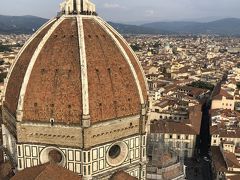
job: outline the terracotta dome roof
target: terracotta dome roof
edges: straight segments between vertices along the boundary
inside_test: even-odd
[[[147,94],[146,83],[142,69],[136,56],[123,38],[109,25],[100,18],[96,16],[76,15],[63,15],[60,17],[52,20],[47,23],[35,33],[21,50],[7,78],[7,84],[5,92],[4,108],[8,110],[19,121],[47,122],[51,119],[58,123],[71,124],[81,124],[83,117],[90,115],[91,124],[117,118],[139,114],[141,110],[141,105],[146,103],[147,99]]]

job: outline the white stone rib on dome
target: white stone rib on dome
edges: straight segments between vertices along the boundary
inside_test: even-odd
[[[81,75],[82,89],[82,97],[83,101],[82,103],[83,109],[83,116],[85,117],[89,116],[90,112],[89,111],[89,100],[88,83],[88,78],[87,65],[87,61],[85,49],[85,45],[84,32],[83,27],[82,16],[77,16],[78,29],[78,33],[80,56]]]
[[[25,67],[24,74],[20,83],[17,100],[17,107],[11,111],[12,115],[16,112],[16,117],[17,121],[28,120],[33,120],[45,122],[49,120],[52,116],[46,108],[50,107],[51,105],[47,98],[41,98],[42,94],[37,94],[31,93],[31,88],[35,87],[42,88],[37,85],[35,86],[32,78],[40,77],[39,70],[45,70],[44,61],[52,58],[51,54],[41,59],[43,54],[51,53],[51,48],[47,51],[44,47],[56,41],[50,36],[61,37],[54,32],[62,29],[62,25],[69,20],[73,20],[77,23],[72,28],[70,24],[64,27],[65,33],[63,36],[73,37],[73,40],[63,38],[62,42],[66,43],[74,41],[74,54],[79,66],[76,70],[80,75],[75,76],[80,88],[79,93],[73,97],[80,98],[80,104],[76,104],[74,100],[70,102],[64,101],[72,106],[77,105],[74,110],[81,115],[74,115],[74,123],[79,120],[78,124],[83,126],[83,120],[89,120],[94,123],[137,114],[141,109],[140,105],[145,105],[147,102],[146,83],[144,74],[141,66],[132,50],[122,36],[118,33],[107,23],[99,17],[87,15],[62,15],[60,18],[51,20],[38,30],[38,31],[23,48],[18,56],[21,57],[21,52],[31,52],[29,56],[29,62]],[[111,82],[102,78],[108,78],[109,74],[108,70],[113,68],[116,76],[110,74],[110,79],[115,78],[116,91],[105,89],[100,91],[94,88],[101,88],[96,80],[95,69],[100,68],[101,78],[101,82],[105,81],[106,88]],[[45,31],[35,44],[35,48],[26,51],[27,46],[49,23],[53,23]],[[58,112],[56,120],[60,117],[60,121],[64,121],[65,118],[61,114],[63,106],[55,106]],[[109,53],[107,59],[104,55],[104,50],[93,48],[101,41],[105,48],[105,53]],[[71,53],[71,51],[64,51],[64,47],[60,44],[56,43],[58,49],[63,49],[62,53],[66,55],[65,60],[69,59],[67,53]],[[103,116],[99,115],[98,107],[103,104],[106,111]],[[58,60],[58,52],[53,49],[54,60]],[[102,67],[105,61],[110,61],[109,67]],[[41,67],[35,67],[36,63],[44,62]],[[121,70],[124,66],[124,79],[122,79]],[[110,51],[106,51],[108,44],[111,44]],[[67,33],[73,28],[75,34]],[[63,62],[66,64],[60,64],[64,67],[68,66],[67,62]],[[43,109],[36,109],[35,105]],[[99,96],[96,96],[97,93],[103,93]],[[55,66],[51,66],[51,69],[54,70]],[[93,32],[90,27],[95,28]],[[118,101],[120,104],[113,104]],[[65,28],[70,28],[68,32]],[[106,100],[110,96],[110,101]],[[53,104],[58,103],[54,100]],[[116,56],[116,62],[113,62]],[[64,91],[66,95],[68,91]],[[93,52],[94,56],[90,54]],[[17,64],[17,57],[15,64]],[[30,77],[32,73],[34,76]],[[34,114],[38,111],[40,113]],[[71,82],[67,80],[65,82]],[[46,93],[46,87],[44,85]],[[122,86],[122,88],[116,88]],[[8,90],[8,96],[10,95]],[[39,93],[37,90],[35,93]]]
[[[120,33],[116,31],[110,24],[105,21],[100,17],[97,18],[100,19],[102,23],[106,26],[118,36],[125,44],[129,49],[135,58],[136,61],[143,75],[145,74],[143,69],[140,63],[139,59],[132,49],[127,42],[122,36],[123,35],[118,34]],[[144,79],[145,85],[148,91],[148,86],[146,76],[144,76]]]
[[[23,115],[23,111],[24,99],[27,87],[31,74],[33,67],[37,59],[37,58],[41,51],[44,45],[47,41],[54,31],[61,23],[64,19],[63,15],[59,20],[56,21],[44,37],[38,46],[33,55],[28,66],[22,85],[20,92],[18,103],[17,112],[17,116],[16,114],[17,121],[22,121]]]
[[[54,18],[50,20],[41,27],[31,36],[20,50],[16,57],[14,62],[10,68],[9,72],[5,80],[4,85],[5,89],[4,87],[4,91],[3,95],[4,93],[3,102],[5,99],[5,95],[8,83],[8,81],[16,64],[17,62],[17,61],[22,54],[25,50],[28,45],[29,47],[29,45],[37,36],[40,32],[56,20],[56,18]]]
[[[137,76],[136,72],[133,65],[130,60],[127,54],[119,42],[115,37],[111,31],[105,26],[99,18],[95,17],[96,20],[99,24],[106,32],[107,33],[109,34],[116,45],[117,46],[124,57],[129,66],[130,66],[132,74],[133,74],[135,81],[135,82],[137,85],[138,89],[141,102],[141,104],[144,104],[144,100],[142,90],[140,85],[139,80]]]

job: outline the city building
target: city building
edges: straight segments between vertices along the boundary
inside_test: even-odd
[[[236,180],[240,178],[240,165],[239,161],[234,153],[234,148],[229,148],[227,144],[223,144],[220,146],[212,146],[211,148],[212,160],[212,164],[213,178],[217,180],[228,179],[232,180],[236,179]],[[227,146],[227,150],[226,148]]]
[[[58,17],[52,19],[40,28],[27,42],[20,51],[5,81],[2,111],[3,123],[2,127],[3,139],[3,145],[5,152],[5,160],[10,161],[14,169],[18,172],[17,177],[25,172],[34,173],[31,168],[41,170],[45,163],[53,163],[72,171],[84,179],[108,179],[123,170],[123,176],[133,176],[139,179],[146,179],[146,125],[148,102],[147,85],[143,71],[137,57],[120,34],[96,14],[95,5],[88,0],[66,0],[61,5],[61,12]],[[51,166],[53,173],[55,168]]]
[[[234,96],[231,95],[226,91],[222,89],[221,89],[219,93],[213,97],[212,101],[212,105],[211,109],[227,109],[234,110],[235,103],[235,99]]]
[[[175,151],[182,155],[182,157],[187,158],[192,158],[197,152],[197,145],[198,137],[200,133],[201,121],[202,115],[201,110],[201,106],[198,105],[190,108],[188,118],[181,118],[181,120],[174,118],[167,118],[169,119],[164,118],[157,120],[152,121],[151,125],[150,126],[150,142],[152,141],[154,142],[159,141],[164,142],[164,143]]]
[[[239,179],[240,175],[240,162],[239,164],[240,158],[240,115],[238,111],[236,111],[236,107],[234,107],[238,98],[237,91],[236,83],[228,76],[227,81],[220,84],[215,88],[217,92],[213,99],[214,104],[212,105],[212,109],[210,110],[211,124],[210,122],[211,145],[212,169],[213,171],[214,179]],[[218,101],[222,100],[221,105]]]
[[[3,112],[1,116],[4,123],[2,127],[4,140],[0,147],[0,179],[10,179],[17,172],[15,179],[35,177],[49,179],[49,174],[54,173],[51,177],[57,179],[73,177],[79,179],[97,179],[132,180],[149,178],[154,179],[180,179],[185,177],[189,179],[210,179],[209,167],[212,158],[213,178],[218,179],[239,180],[240,142],[240,74],[239,51],[240,37],[231,37],[214,35],[166,34],[123,34],[126,41],[107,23],[97,16],[95,5],[88,0],[65,0],[61,5],[61,10],[56,17],[39,29],[33,36],[26,34],[0,34],[0,95],[3,100]],[[211,148],[212,154],[209,150],[209,135],[207,126],[210,117]],[[212,107],[209,118],[208,109],[212,99]],[[112,24],[121,32],[121,25]],[[201,122],[202,120],[202,132],[199,137]],[[145,128],[146,116],[149,122]],[[209,96],[214,88],[211,98]],[[149,88],[147,93],[147,83]]]

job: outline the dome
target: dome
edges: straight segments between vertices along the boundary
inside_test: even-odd
[[[61,16],[51,20],[41,27],[28,41],[21,50],[6,80],[6,84],[5,95],[3,103],[3,108],[9,112],[18,121],[44,122],[54,121],[55,123],[70,124],[82,124],[82,120],[88,118],[92,124],[118,118],[140,114],[142,105],[147,104],[147,91],[145,77],[137,57],[122,36],[107,23],[99,17],[95,15],[87,15],[79,14],[75,15],[67,14]]]
[[[85,179],[109,179],[115,172],[119,170],[134,174],[141,179],[145,179],[146,169],[146,144],[147,138],[146,130],[148,106],[147,86],[143,71],[137,57],[122,36],[107,23],[97,16],[95,9],[95,5],[88,0],[65,0],[61,5],[61,13],[41,27],[24,45],[17,56],[6,79],[2,108],[2,131],[4,148],[16,171],[21,171],[27,168],[50,162],[69,169]]]

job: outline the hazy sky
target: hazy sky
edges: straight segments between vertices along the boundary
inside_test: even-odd
[[[97,11],[104,19],[113,21],[118,22],[135,22],[158,21],[181,20],[199,20],[203,21],[228,17],[236,17],[240,18],[240,0],[92,0],[97,6]],[[57,11],[59,11],[59,3],[64,0],[1,0],[0,10],[0,14],[7,15],[34,15],[43,17],[48,18],[55,16]]]

